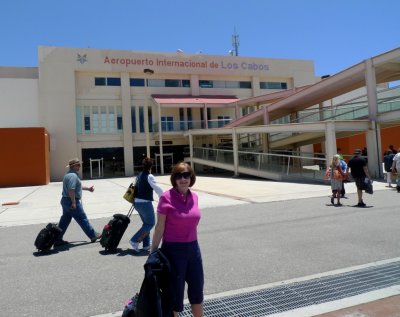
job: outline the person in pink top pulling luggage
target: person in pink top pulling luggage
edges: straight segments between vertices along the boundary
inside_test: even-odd
[[[188,163],[184,162],[180,162],[174,166],[171,175],[170,180],[173,187],[164,193],[160,198],[157,210],[157,222],[153,236],[153,241],[151,247],[151,253],[157,250],[162,239],[161,250],[170,262],[172,269],[172,288],[174,291],[175,302],[173,308],[174,316],[177,317],[179,312],[183,312],[183,305],[185,286],[186,282],[188,286],[188,299],[191,305],[192,313],[194,317],[203,317],[203,304],[204,274],[201,253],[197,238],[197,227],[201,217],[200,210],[198,206],[198,198],[197,194],[189,189],[195,184],[196,178],[194,171]]]

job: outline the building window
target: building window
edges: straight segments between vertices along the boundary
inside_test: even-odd
[[[180,80],[172,79],[166,79],[165,82],[165,87],[179,87],[181,86],[181,82]]]
[[[213,88],[213,81],[207,80],[199,80],[199,86],[202,88]]]
[[[90,111],[90,107],[84,107],[84,128],[85,134],[90,134],[91,132],[91,128]]]
[[[231,118],[228,116],[219,116],[217,117],[218,121],[218,126],[219,128],[222,127],[227,124],[231,121]]]
[[[163,79],[147,79],[147,86],[150,87],[165,87],[165,80]]]
[[[107,80],[107,86],[121,86],[121,79],[119,78],[112,77],[108,77]]]
[[[161,119],[161,128],[163,132],[169,131],[173,131],[173,117],[171,116],[162,116]]]
[[[139,128],[141,133],[144,133],[145,132],[144,125],[144,108],[145,107],[141,106],[139,108]]]
[[[147,82],[147,86],[150,87],[190,87],[190,80],[174,79],[148,79]]]
[[[137,87],[144,87],[145,85],[145,80],[142,78],[130,78],[130,86]]]
[[[199,86],[202,88],[219,88],[240,89],[251,89],[252,85],[251,81],[223,81],[217,80],[213,81],[209,80],[199,80]]]
[[[108,120],[107,109],[106,105],[101,107],[100,122],[100,129],[101,133],[105,133],[108,132],[107,127]]]
[[[179,120],[180,130],[183,131],[185,130],[185,123],[184,112],[184,108],[179,108]]]
[[[240,81],[239,84],[239,88],[244,89],[250,89],[252,88],[252,84],[251,81]]]
[[[106,86],[106,78],[104,77],[95,77],[95,86]]]
[[[131,119],[132,133],[136,133],[137,129],[136,124],[136,110],[135,106],[131,106]]]
[[[112,133],[122,133],[122,106],[77,106],[76,108],[77,122],[76,126],[77,134],[89,134]]]
[[[283,82],[260,82],[260,89],[273,89],[277,90],[282,89],[287,89],[287,83]]]
[[[152,114],[152,108],[150,107],[148,107],[148,120],[149,132],[153,132]]]
[[[122,116],[122,106],[118,106],[116,107],[117,109],[117,128],[118,132],[120,132],[121,133],[123,129]]]
[[[110,130],[111,131],[115,131],[116,127],[116,124],[115,111],[114,107],[109,107],[108,112],[107,120],[108,126]]]
[[[187,110],[187,119],[188,129],[192,129],[193,127],[192,114],[192,110],[193,109],[189,108]]]
[[[121,79],[116,77],[95,77],[95,86],[121,86]]]

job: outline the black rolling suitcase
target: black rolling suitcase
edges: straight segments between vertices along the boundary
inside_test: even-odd
[[[49,251],[54,244],[58,236],[62,231],[57,225],[53,223],[48,223],[47,226],[40,231],[35,240],[34,244],[37,249],[44,252]]]
[[[106,251],[115,252],[123,235],[127,228],[130,222],[130,216],[132,215],[134,208],[133,204],[127,215],[121,214],[114,214],[112,219],[105,225],[102,232],[102,236],[100,240],[100,244],[104,247]]]

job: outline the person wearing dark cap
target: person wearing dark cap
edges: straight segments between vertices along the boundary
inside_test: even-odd
[[[63,179],[63,188],[61,202],[63,212],[58,225],[62,230],[62,232],[53,246],[58,246],[68,244],[68,242],[62,239],[73,217],[91,241],[94,242],[100,238],[101,234],[95,231],[88,219],[81,203],[82,191],[85,190],[92,192],[94,191],[94,186],[88,187],[83,186],[79,177],[78,172],[81,166],[81,161],[77,158],[71,159],[66,167],[69,168]]]
[[[366,177],[368,178],[371,183],[371,178],[368,169],[366,160],[361,156],[361,150],[357,148],[354,152],[354,156],[350,160],[348,164],[347,175],[348,175],[350,169],[353,178],[357,187],[358,201],[357,207],[364,207],[367,205],[363,201],[362,197],[363,195],[364,182]]]

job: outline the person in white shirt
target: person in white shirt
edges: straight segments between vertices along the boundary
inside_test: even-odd
[[[392,168],[392,172],[396,171],[397,169],[397,173],[396,186],[397,192],[399,192],[400,194],[400,148],[399,148],[397,153],[393,158]]]

